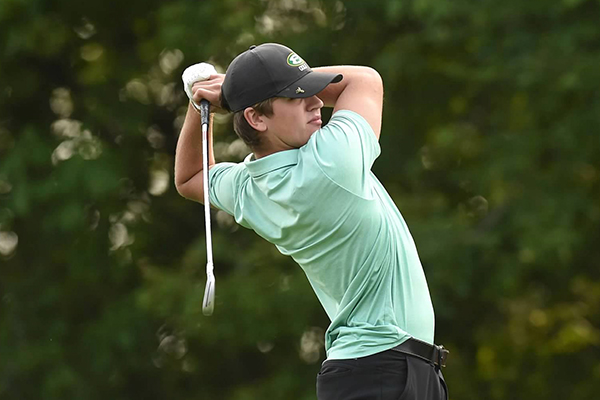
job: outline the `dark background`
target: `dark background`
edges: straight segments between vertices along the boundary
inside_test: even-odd
[[[252,44],[274,41],[289,45],[313,66],[339,64],[370,65],[381,73],[386,88],[381,155],[373,167],[403,213],[414,235],[429,283],[437,317],[436,340],[452,350],[446,376],[453,399],[593,399],[600,389],[600,6],[597,0],[528,1],[356,0],[337,1],[295,0],[146,1],[0,0],[0,399],[128,399],[315,399],[315,376],[324,357],[323,337],[328,321],[299,267],[253,233],[236,225],[226,214],[213,212],[217,295],[215,314],[207,319],[201,313],[206,255],[202,206],[179,197],[173,185],[173,155],[187,104],[180,77],[186,66],[206,60],[223,72],[232,58]],[[246,153],[225,116],[215,123],[215,150],[219,160],[239,161]]]

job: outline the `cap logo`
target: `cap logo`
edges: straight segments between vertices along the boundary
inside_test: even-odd
[[[304,91],[301,87],[297,87],[296,91],[296,95],[297,94],[305,93],[305,89]]]
[[[294,54],[293,52],[289,54],[287,58],[287,64],[293,67],[297,67],[302,65],[305,64],[305,61],[299,56],[295,53]]]

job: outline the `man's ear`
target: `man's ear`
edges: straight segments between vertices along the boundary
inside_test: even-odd
[[[265,116],[257,111],[251,107],[247,107],[243,112],[246,120],[252,128],[257,131],[262,132],[266,131],[267,126],[264,120]]]

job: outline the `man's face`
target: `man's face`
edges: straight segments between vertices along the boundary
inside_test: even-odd
[[[324,104],[316,95],[311,97],[294,99],[284,98],[278,98],[274,100],[272,104],[273,110],[271,117],[265,117],[265,122],[269,133],[274,142],[286,147],[293,148],[298,148],[306,144],[313,133],[320,129],[322,124],[321,115],[321,109]]]

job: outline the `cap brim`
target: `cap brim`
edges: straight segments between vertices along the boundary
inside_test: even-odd
[[[275,95],[278,97],[295,98],[301,98],[310,97],[317,94],[327,87],[331,83],[339,83],[343,78],[343,74],[336,74],[311,71]]]

